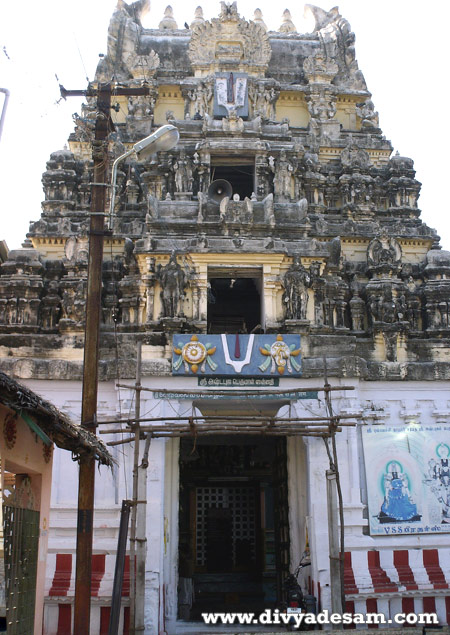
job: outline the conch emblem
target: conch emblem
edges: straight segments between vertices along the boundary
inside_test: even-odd
[[[258,367],[262,372],[266,371],[271,364],[271,374],[275,374],[276,369],[280,375],[284,374],[287,367],[288,372],[292,374],[292,366],[298,373],[301,369],[295,358],[300,354],[301,348],[296,349],[294,344],[288,346],[283,340],[282,335],[277,335],[276,341],[271,344],[266,344],[262,347],[259,348],[260,352],[268,358]]]
[[[216,351],[216,347],[212,347],[212,345],[208,343],[204,344],[199,341],[197,335],[192,335],[191,340],[185,344],[174,347],[174,353],[179,356],[173,363],[174,370],[178,370],[183,362],[187,374],[190,368],[193,373],[197,373],[198,369],[203,373],[206,371],[206,363],[213,371],[217,369],[217,364],[210,358]]]

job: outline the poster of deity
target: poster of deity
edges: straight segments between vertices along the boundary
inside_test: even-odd
[[[366,475],[370,531],[370,535],[388,535],[450,532],[450,426],[437,425],[431,426],[411,425],[407,427],[395,426],[367,426],[362,429],[362,435]]]

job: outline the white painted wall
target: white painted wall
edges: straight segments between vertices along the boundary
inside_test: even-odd
[[[147,488],[147,527],[146,612],[145,616],[146,632],[151,633],[165,627],[168,633],[175,632],[177,609],[178,507],[178,441],[158,439],[151,443]],[[322,586],[322,608],[330,608],[327,513],[325,472],[330,467],[322,439],[309,438],[304,440],[291,438],[288,442],[289,515],[291,528],[291,561],[294,569],[305,547],[305,530],[307,524],[312,558],[311,577]],[[371,424],[375,421],[403,427],[414,418],[421,424],[437,424],[450,421],[450,399],[449,382],[369,382],[347,379],[332,383],[355,386],[355,390],[344,393],[333,393],[333,406],[336,413],[357,413],[358,426]],[[358,427],[348,427],[338,434],[337,445],[346,519],[345,550],[352,550],[354,565],[364,572],[366,551],[375,548],[388,555],[393,549],[438,548],[448,546],[448,535],[370,536],[366,534],[367,519],[364,488],[365,478]],[[121,500],[131,497],[132,477],[132,446],[124,445],[112,450],[119,466],[113,471],[102,468],[96,474],[96,507],[94,519],[94,553],[105,553],[114,558]],[[52,503],[49,543],[49,553],[75,551],[77,488],[77,465],[71,461],[67,452],[56,451],[54,459]],[[26,384],[78,420],[81,401],[81,385],[77,382],[30,380]],[[132,392],[125,389],[117,390],[111,382],[99,386],[100,418],[115,417],[121,412],[125,416],[133,412]],[[191,413],[192,402],[182,400],[175,402],[153,400],[152,393],[143,391],[142,416],[172,416]],[[143,379],[143,384],[154,388],[183,389],[197,389],[196,377],[151,377]],[[293,408],[298,416],[325,413],[322,392],[320,401],[297,402]],[[46,589],[52,584],[54,559],[49,558]],[[298,387],[298,380],[282,378],[282,388]],[[301,380],[301,386],[307,388],[319,384],[318,380]],[[111,571],[103,589],[109,593],[112,583]],[[389,558],[389,554],[385,564],[389,569]]]

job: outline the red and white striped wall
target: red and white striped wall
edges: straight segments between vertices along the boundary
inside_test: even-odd
[[[450,549],[431,549],[379,550],[354,550],[345,553],[344,584],[347,611],[358,613],[383,613],[388,619],[399,613],[437,613],[440,625],[450,624]],[[70,635],[72,631],[75,572],[73,554],[49,554],[47,568],[49,574],[47,581],[44,632],[48,635]],[[116,555],[95,554],[92,559],[92,635],[108,634],[109,617]],[[122,612],[120,630],[124,635],[128,633],[129,559],[127,555],[125,564]],[[317,597],[319,611],[321,598],[320,585],[310,581],[310,592]]]
[[[383,613],[388,619],[399,613],[437,613],[440,625],[450,624],[450,549],[432,549],[378,550],[364,551],[356,550],[345,553],[344,585],[347,602],[346,610],[359,613],[376,612]]]
[[[59,553],[57,554],[48,554],[47,565],[47,583],[44,613],[44,632],[48,635],[71,635],[73,622],[73,605],[75,581],[75,558],[72,553]],[[115,564],[115,555],[103,554],[93,554],[92,559],[92,578],[91,595],[92,599],[91,618],[91,635],[107,635],[108,631]],[[128,599],[130,582],[129,573],[129,556],[126,556],[123,582],[122,597],[123,606],[120,619],[119,632],[127,635],[129,615]]]

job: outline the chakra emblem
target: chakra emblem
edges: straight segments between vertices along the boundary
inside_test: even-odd
[[[184,364],[186,374],[191,369],[193,373],[197,373],[198,369],[203,373],[206,371],[206,363],[213,371],[217,369],[217,364],[210,358],[216,351],[217,348],[208,343],[204,344],[198,340],[197,335],[192,335],[191,340],[183,345],[179,344],[178,347],[174,346],[174,352],[178,357],[174,360],[173,365],[174,370],[178,370],[183,362]]]
[[[262,372],[266,371],[271,364],[271,374],[275,374],[276,369],[280,375],[283,375],[287,367],[288,372],[292,374],[292,366],[298,373],[301,369],[295,358],[300,354],[301,348],[296,349],[294,344],[288,346],[283,340],[282,335],[277,335],[276,341],[271,344],[266,344],[262,347],[259,348],[260,352],[268,358],[258,367]]]

